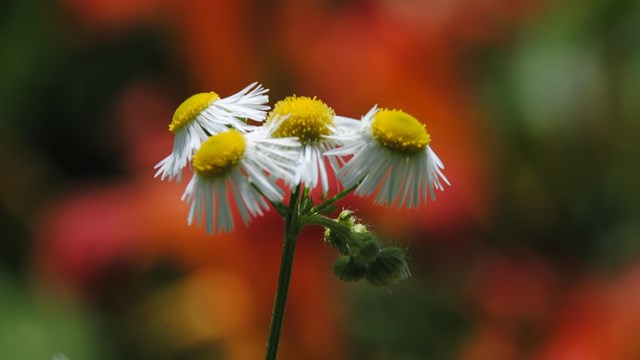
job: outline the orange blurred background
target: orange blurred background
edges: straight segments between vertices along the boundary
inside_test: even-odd
[[[403,109],[425,123],[452,185],[420,210],[390,210],[371,205],[371,199],[347,198],[340,205],[352,209],[388,243],[407,247],[413,278],[383,290],[361,283],[343,283],[331,273],[334,250],[323,244],[320,229],[305,230],[297,249],[279,358],[296,359],[632,360],[640,358],[640,305],[634,296],[640,293],[640,189],[634,181],[639,175],[640,95],[640,2],[631,0],[491,1],[451,0],[212,1],[198,0],[24,0],[0,4],[0,108],[0,163],[6,171],[0,183],[1,244],[0,252],[0,358],[30,360],[62,353],[71,359],[255,359],[263,357],[280,259],[283,223],[274,211],[227,235],[213,237],[186,224],[187,206],[179,199],[185,185],[155,180],[153,166],[171,151],[172,135],[166,128],[177,105],[193,93],[211,90],[229,96],[255,80],[270,88],[271,104],[291,94],[320,97],[340,115],[358,118],[374,105]]]

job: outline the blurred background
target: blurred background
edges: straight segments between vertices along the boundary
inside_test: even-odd
[[[408,249],[413,278],[389,288],[375,288],[363,283],[341,283],[331,272],[334,250],[322,243],[319,229],[305,232],[298,245],[281,349],[281,359],[366,359],[559,360],[640,359],[640,141],[640,1],[628,0],[370,0],[209,1],[205,0],[13,0],[0,3],[0,189],[0,359],[47,359],[59,352],[71,359],[259,359],[263,356],[280,258],[282,223],[274,211],[229,235],[212,237],[186,224],[187,206],[179,200],[185,184],[170,184],[153,178],[153,166],[171,151],[172,135],[166,128],[177,105],[193,93],[212,90],[227,97],[255,80],[270,88],[271,103],[292,94],[320,97],[341,115],[359,118],[373,105],[405,110],[425,123],[452,185],[425,208],[399,211],[373,207],[370,199],[346,198],[341,205],[352,208],[388,242]]]

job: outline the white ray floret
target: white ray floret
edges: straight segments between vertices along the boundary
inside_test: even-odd
[[[237,209],[245,226],[253,218],[261,215],[270,208],[266,198],[275,202],[283,201],[284,191],[275,183],[280,179],[290,182],[296,169],[297,153],[300,143],[293,137],[275,138],[270,137],[279,122],[273,122],[243,134],[235,129],[231,129],[212,136],[204,142],[194,156],[193,161],[194,174],[186,188],[182,198],[190,208],[188,219],[189,226],[196,221],[198,228],[204,220],[207,233],[225,233],[234,229],[233,208]]]
[[[374,106],[363,118],[355,131],[329,137],[343,145],[326,153],[326,155],[352,156],[340,171],[345,188],[357,185],[355,193],[361,196],[368,196],[376,193],[374,203],[380,205],[413,208],[427,202],[429,198],[435,201],[435,190],[444,190],[443,183],[451,185],[442,172],[444,165],[429,145],[430,137],[425,128],[417,119],[401,111],[395,110],[381,110]]]
[[[251,130],[251,126],[246,123],[246,119],[250,119],[263,122],[269,109],[268,102],[267,89],[256,83],[252,83],[241,91],[224,99],[214,92],[195,94],[183,102],[174,113],[169,129],[175,134],[172,153],[154,167],[158,169],[155,176],[164,179],[180,181],[183,169],[192,158],[194,153],[208,136],[224,131],[231,127],[244,132]]]
[[[324,156],[326,152],[337,147],[339,143],[330,137],[339,135],[353,131],[360,122],[357,120],[335,115],[334,111],[319,99],[300,96],[290,96],[276,103],[268,118],[267,123],[281,118],[281,125],[274,133],[274,137],[287,136],[295,136],[300,140],[301,146],[298,150],[298,166],[293,178],[288,185],[292,187],[301,184],[310,189],[321,187],[323,193],[328,193],[330,180],[330,173],[339,178],[339,168],[345,163],[340,155]],[[328,167],[325,162],[325,158],[329,161]]]

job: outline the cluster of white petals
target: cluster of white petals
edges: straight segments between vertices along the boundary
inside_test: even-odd
[[[199,111],[195,111],[191,105],[201,105],[198,103],[189,104],[188,102],[200,94],[193,96],[182,104],[186,106],[186,112],[193,112],[186,122],[174,132],[174,143],[172,153],[155,166],[158,170],[155,177],[160,176],[162,180],[166,179],[180,181],[183,170],[203,141],[212,135],[228,129],[229,127],[239,129],[246,132],[252,128],[242,119],[251,119],[257,121],[263,121],[269,108],[267,104],[269,100],[266,94],[269,90],[256,83],[252,83],[239,92],[226,98],[219,98],[214,92],[211,98],[202,98],[210,101]],[[174,117],[181,115],[182,108],[178,108]]]
[[[179,181],[185,167],[192,168],[193,174],[182,197],[189,207],[188,223],[204,224],[208,233],[222,233],[231,231],[234,226],[234,208],[238,212],[245,226],[252,218],[265,214],[271,203],[281,203],[285,195],[284,184],[293,189],[302,186],[311,190],[319,187],[324,195],[329,191],[332,180],[344,188],[354,187],[356,195],[365,196],[376,194],[374,203],[385,206],[416,207],[435,197],[435,189],[443,190],[443,183],[450,184],[442,172],[444,166],[429,145],[430,137],[422,125],[408,114],[398,111],[380,110],[375,106],[360,120],[335,115],[333,110],[317,99],[293,96],[278,102],[269,115],[267,89],[255,83],[228,98],[221,98],[215,93],[197,94],[188,99],[177,109],[170,127],[175,136],[172,153],[157,164],[157,177]],[[247,123],[248,119],[264,123],[260,126],[253,126]]]

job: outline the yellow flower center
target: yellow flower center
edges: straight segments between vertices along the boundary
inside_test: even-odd
[[[175,133],[181,129],[187,124],[192,121],[205,109],[214,101],[220,99],[219,95],[214,92],[209,92],[207,93],[200,93],[193,95],[180,104],[176,110],[169,126],[169,130],[174,133]]]
[[[304,97],[299,97],[294,95],[286,98],[276,103],[273,109],[270,113],[267,121],[271,121],[276,117],[288,116],[273,134],[274,137],[298,137],[300,142],[303,144],[313,143],[321,140],[323,135],[330,134],[329,125],[333,124],[334,110],[321,101],[315,98]]]
[[[201,146],[195,154],[193,158],[193,166],[196,172],[200,175],[208,177],[216,177],[225,174],[237,165],[240,161],[245,151],[246,143],[242,134],[238,130],[231,129],[231,130],[214,135],[201,144]]]
[[[427,132],[425,126],[412,116],[402,111],[382,109],[375,114],[372,126],[372,132],[375,139],[379,144],[391,151],[405,155],[411,155],[423,151],[430,142],[430,136]]]

